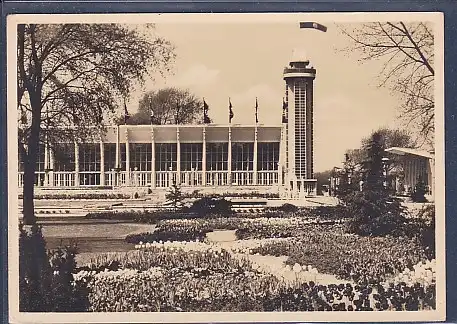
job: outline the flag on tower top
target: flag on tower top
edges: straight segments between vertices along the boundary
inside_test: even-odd
[[[316,29],[325,32],[327,31],[327,27],[321,24],[314,22],[300,22],[300,28],[305,28]]]
[[[231,121],[234,116],[233,110],[232,109],[232,105],[229,97],[229,123],[231,123]]]
[[[255,121],[257,125],[258,122],[258,101],[256,96],[255,114]]]

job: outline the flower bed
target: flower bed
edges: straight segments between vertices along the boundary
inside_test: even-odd
[[[74,275],[76,284],[80,289],[88,292],[89,310],[98,312],[141,311],[330,311],[353,310],[426,310],[435,308],[435,284],[423,285],[415,282],[395,284],[353,285],[349,284],[331,285],[317,285],[312,282],[304,283],[286,283],[273,276],[254,270],[253,265],[245,259],[234,258],[225,250],[197,242],[185,244],[165,242],[166,243],[141,244],[136,251],[125,254],[113,254],[92,262],[87,268]],[[107,270],[114,262],[117,262],[117,270]]]
[[[345,234],[341,226],[337,225],[331,226],[322,226],[315,225],[302,228],[301,235],[297,239],[286,241],[268,243],[253,250],[253,253],[279,256],[284,255],[289,256],[287,264],[310,264],[316,267],[322,273],[334,274],[344,279],[353,280],[357,282],[376,283],[383,282],[389,277],[402,271],[406,268],[412,269],[413,265],[426,259],[424,252],[416,241],[406,238],[378,237],[363,237]]]
[[[216,230],[236,230],[237,239],[283,238],[296,236],[300,234],[304,227],[319,224],[334,224],[336,221],[324,221],[313,219],[300,218],[296,217],[286,218],[225,218],[218,218],[178,219],[170,219],[157,222],[158,229],[153,233],[146,233],[131,235],[126,238],[127,243],[132,243],[162,241],[187,241],[204,240],[207,233]],[[160,218],[151,213],[151,216],[141,216],[148,217],[152,221]]]

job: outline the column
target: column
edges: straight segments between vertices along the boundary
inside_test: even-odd
[[[203,126],[202,146],[202,182],[203,186],[206,186],[207,181],[206,176],[206,126]]]
[[[45,170],[44,179],[44,185],[46,188],[49,184],[49,146],[46,139],[45,148],[44,146],[45,151],[44,158],[44,172]]]
[[[104,155],[104,145],[102,137],[100,140],[100,185],[103,186],[105,185],[105,174]]]
[[[121,127],[117,126],[116,137],[116,153],[115,168],[120,168],[120,128]]]
[[[151,161],[151,182],[152,188],[155,188],[156,186],[156,181],[155,162],[155,146],[154,129],[152,125],[151,128],[151,156],[152,154]]]
[[[227,181],[228,185],[232,185],[232,139],[231,126],[229,126],[228,133],[228,159],[227,164],[228,168],[227,173]]]
[[[50,147],[49,154],[49,159],[50,171],[49,173],[50,181],[49,185],[51,186],[55,186],[54,175],[54,150],[51,148]]]
[[[75,186],[77,187],[80,186],[79,167],[79,146],[77,142],[75,142],[75,163],[74,185]]]
[[[253,184],[256,185],[258,184],[258,175],[257,171],[258,167],[257,165],[258,155],[258,128],[256,124],[255,128],[254,141],[253,160]]]
[[[181,155],[180,138],[180,134],[179,127],[177,127],[177,132],[176,136],[177,140],[176,144],[177,146],[177,159],[176,178],[176,182],[179,186],[181,183],[181,164],[180,166],[181,160]]]
[[[128,129],[126,126],[125,132],[126,158],[126,165],[125,182],[128,187],[130,184],[130,159],[129,142],[129,138]]]

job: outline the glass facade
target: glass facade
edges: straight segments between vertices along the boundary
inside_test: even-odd
[[[114,143],[105,143],[103,144],[104,150],[104,168],[105,172],[107,172],[111,171],[116,168],[116,144]]]
[[[279,157],[279,151],[280,147],[278,142],[272,142],[270,143],[258,143],[258,156],[257,167],[258,171],[272,171],[278,169]]]
[[[73,143],[69,144],[60,144],[54,148],[54,171],[61,172],[71,172],[75,171],[75,147]]]
[[[169,171],[171,166],[171,171],[176,171],[177,167],[177,143],[157,143],[155,146],[155,171]]]
[[[253,170],[254,152],[254,143],[232,143],[232,171],[244,171]]]
[[[130,169],[140,171],[152,171],[152,144],[143,143],[136,144],[129,144],[130,156]]]
[[[100,148],[100,144],[80,144],[78,148],[79,150],[79,169],[80,173],[79,175],[80,185],[85,186],[91,186],[100,185],[100,165],[101,161]]]
[[[207,143],[206,153],[207,157],[206,170],[209,171],[228,171],[228,143]]]
[[[101,160],[100,153],[100,144],[79,144],[79,172],[100,172],[100,164]]]
[[[43,144],[39,144],[38,151],[36,166],[36,172],[44,172],[45,170],[45,145]],[[26,158],[21,152],[19,149],[18,154],[18,168],[19,172],[24,172],[24,161],[25,163]]]
[[[180,165],[181,171],[189,171],[196,170],[201,171],[202,169],[203,143],[181,143],[181,160]]]

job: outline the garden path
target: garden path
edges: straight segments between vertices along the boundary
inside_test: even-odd
[[[247,250],[255,248],[272,239],[259,239],[237,240],[235,233],[235,231],[225,231],[213,231],[212,233],[208,233],[207,237],[208,241],[222,248],[232,252],[234,256],[241,258],[247,257],[253,264],[254,267],[265,273],[272,274],[278,278],[290,283],[298,281],[301,282],[306,282],[313,281],[316,283],[324,285],[346,283],[350,281],[338,279],[335,275],[320,273],[314,273],[306,271],[295,272],[290,266],[286,265],[287,256],[280,256],[264,255],[245,253],[238,253],[239,250]],[[287,239],[274,239],[277,240],[288,240]]]

